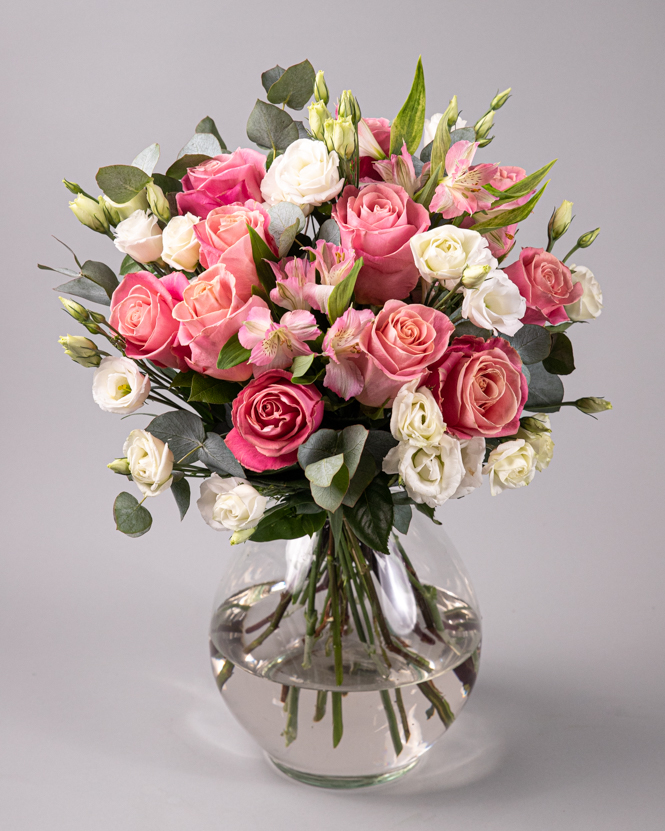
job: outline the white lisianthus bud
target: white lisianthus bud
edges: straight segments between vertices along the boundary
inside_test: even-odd
[[[336,120],[333,125],[332,138],[333,147],[340,158],[351,159],[355,153],[356,131],[351,117],[344,117]]]
[[[311,134],[318,140],[324,140],[324,126],[327,120],[331,119],[331,115],[326,105],[323,100],[319,100],[311,104],[308,109],[308,117]]]
[[[476,135],[476,139],[485,139],[488,135],[493,125],[494,117],[494,110],[491,110],[477,122],[474,127]]]
[[[328,104],[329,98],[329,93],[325,79],[323,70],[319,70],[316,75],[314,89],[314,95],[316,102],[323,102],[324,106]]]
[[[500,444],[490,453],[487,464],[483,467],[483,473],[489,475],[491,496],[497,495],[507,488],[514,489],[528,485],[534,478],[536,470],[536,457],[533,447],[523,439],[515,439]]]
[[[581,411],[587,414],[593,414],[612,409],[612,405],[611,402],[601,397],[585,397],[576,400],[575,405]]]
[[[142,407],[150,392],[150,379],[139,371],[134,361],[124,357],[104,357],[94,374],[92,389],[93,398],[103,411],[126,414],[134,412]]]
[[[457,228],[453,225],[444,225],[413,236],[410,241],[414,261],[422,277],[428,282],[439,281],[450,291],[458,282],[468,266],[489,265],[495,270],[499,264],[492,255],[485,237],[470,229]]]
[[[570,264],[570,268],[573,284],[581,283],[583,290],[583,295],[574,303],[564,307],[572,321],[582,321],[597,318],[601,313],[603,306],[603,297],[601,288],[593,274],[587,267]]]
[[[361,113],[360,108],[355,97],[350,90],[345,90],[340,97],[338,111],[338,118],[342,119],[347,117],[351,118],[354,124],[357,124],[361,119]]]
[[[128,461],[130,473],[134,481],[145,496],[150,497],[156,496],[171,487],[174,457],[168,445],[144,430],[133,430],[129,435],[123,447],[123,452]]]
[[[150,181],[146,187],[146,193],[150,209],[154,215],[158,217],[162,222],[167,223],[171,217],[170,207],[162,189],[157,185]]]
[[[86,368],[99,366],[102,359],[94,342],[87,338],[82,336],[75,336],[67,335],[59,338],[59,342],[64,348],[65,352],[73,361]]]
[[[214,472],[211,477],[202,482],[197,505],[205,522],[215,530],[243,531],[255,527],[263,516],[268,500],[259,494],[257,490],[244,479],[233,477],[221,477]]]
[[[550,435],[551,431],[551,426],[549,416],[545,413],[536,414],[525,421],[517,432],[516,437],[519,439],[523,439],[530,444],[534,451],[536,460],[535,462],[536,470],[540,472],[546,469],[552,460],[553,456],[554,443]],[[528,427],[535,422],[536,429],[530,431]]]
[[[462,306],[462,315],[478,327],[492,330],[496,336],[498,331],[512,337],[522,326],[521,320],[526,312],[526,300],[522,297],[516,284],[511,281],[503,271],[496,269],[491,271],[480,287],[473,289],[463,289],[464,298]]]
[[[563,200],[562,204],[553,212],[548,225],[548,233],[550,241],[555,241],[566,233],[572,221],[572,211],[573,203],[567,200]]]
[[[69,207],[80,222],[87,227],[99,233],[106,233],[109,229],[109,222],[101,205],[93,199],[82,194],[78,194],[75,200],[69,203]]]
[[[63,297],[59,297],[65,311],[76,320],[79,322],[84,323],[90,319],[90,315],[87,309],[75,301]]]
[[[577,248],[585,248],[590,246],[595,240],[600,232],[600,227],[595,229],[580,236],[577,242]]]
[[[323,142],[306,139],[299,139],[289,145],[284,154],[276,158],[262,181],[261,190],[264,199],[270,206],[286,201],[298,205],[306,215],[311,213],[312,209],[335,197],[342,189],[345,180],[340,179],[338,167],[339,159],[335,152],[329,152]]]
[[[444,503],[456,493],[464,474],[460,442],[456,439],[444,433],[438,444],[425,447],[420,447],[409,442],[402,442],[388,452],[383,461],[383,472],[390,474],[399,473],[409,497],[419,504],[426,504],[433,508]]]
[[[147,195],[144,188],[139,194],[127,203],[115,203],[103,194],[98,198],[111,225],[116,225],[128,218],[137,210],[147,210],[149,206]]]
[[[460,498],[469,494],[482,484],[482,471],[485,453],[486,445],[485,439],[481,437],[474,437],[467,440],[461,440],[460,443],[464,472],[462,480],[456,492],[454,493],[452,498]]]
[[[503,92],[497,94],[491,103],[491,109],[495,111],[501,108],[507,101],[510,96],[511,88],[509,88]]]
[[[163,246],[162,259],[174,269],[192,272],[199,261],[200,244],[193,229],[201,220],[191,212],[181,216],[174,216],[162,231],[162,240]]]
[[[465,289],[475,289],[480,287],[484,282],[486,277],[492,270],[491,266],[487,265],[476,265],[472,266],[467,266],[464,270],[462,278],[462,284]]]
[[[431,391],[426,386],[418,389],[419,379],[415,379],[401,387],[393,403],[390,426],[393,437],[401,442],[411,442],[414,446],[425,447],[439,443],[445,431],[445,426],[441,412]]]
[[[106,466],[115,473],[122,475],[129,476],[130,474],[129,462],[128,462],[127,458],[118,458],[113,461]]]
[[[159,260],[162,253],[162,233],[159,227],[157,217],[145,211],[137,210],[128,218],[120,222],[114,232],[116,237],[114,243],[117,249],[133,258],[137,262],[144,264]]]

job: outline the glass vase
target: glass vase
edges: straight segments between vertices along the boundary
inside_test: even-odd
[[[407,534],[391,533],[387,555],[364,546],[344,521],[333,530],[328,523],[310,538],[241,544],[216,595],[210,633],[212,667],[220,692],[237,721],[249,732],[280,771],[302,782],[330,788],[354,788],[390,781],[409,771],[454,722],[469,697],[477,675],[481,638],[480,617],[474,591],[456,551],[442,528],[416,511]]]

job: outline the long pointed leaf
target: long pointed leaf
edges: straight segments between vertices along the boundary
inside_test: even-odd
[[[481,222],[473,226],[473,230],[481,233],[519,223],[528,217],[532,212],[547,186],[547,181],[544,186],[525,204],[516,208],[500,212],[500,213],[484,222]]]
[[[426,104],[425,83],[421,57],[419,57],[411,90],[404,104],[395,118],[391,127],[390,146],[390,155],[400,155],[403,143],[407,145],[408,152],[414,154],[422,138],[425,118]]]

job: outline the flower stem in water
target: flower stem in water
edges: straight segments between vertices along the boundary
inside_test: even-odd
[[[300,689],[295,686],[291,686],[288,692],[285,706],[287,714],[287,718],[285,730],[282,734],[284,736],[287,748],[297,737],[298,725],[298,706]]]
[[[319,690],[317,693],[314,718],[314,722],[320,722],[325,717],[327,701],[327,690]]]
[[[333,736],[333,747],[336,748],[339,744],[342,738],[343,732],[342,705],[342,693],[334,691],[331,692],[332,704]]]
[[[218,688],[221,692],[225,683],[231,676],[234,670],[234,664],[227,660],[225,660],[219,673],[216,677],[216,681]]]
[[[403,746],[399,732],[397,721],[392,703],[389,694],[388,690],[381,690],[380,693],[384,708],[387,717],[389,729],[396,756],[399,756],[403,749]]]

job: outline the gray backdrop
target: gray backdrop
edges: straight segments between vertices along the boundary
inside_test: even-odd
[[[118,0],[113,3],[22,0],[2,10],[2,160],[3,360],[1,661],[0,825],[13,831],[108,831],[337,828],[357,822],[365,829],[467,828],[504,830],[662,828],[664,739],[662,472],[663,361],[662,166],[657,143],[663,136],[662,3],[577,0],[480,2],[229,2]],[[123,482],[105,469],[139,419],[123,422],[92,404],[90,373],[65,358],[56,338],[78,326],[64,315],[51,288],[58,276],[36,270],[36,262],[69,266],[69,255],[49,235],[64,239],[84,258],[121,262],[109,241],[82,228],[69,211],[62,176],[95,191],[94,174],[99,165],[129,162],[140,149],[159,140],[166,160],[172,159],[204,114],[214,116],[230,148],[245,143],[244,125],[260,88],[260,71],[308,58],[325,72],[333,94],[352,87],[366,114],[393,117],[407,94],[419,52],[423,55],[430,113],[443,110],[453,92],[471,122],[483,113],[495,92],[512,84],[514,96],[496,118],[496,139],[482,159],[535,169],[558,156],[549,191],[520,234],[521,245],[543,245],[548,214],[564,198],[574,201],[576,217],[569,239],[600,224],[600,240],[576,260],[590,266],[602,284],[607,308],[597,322],[572,330],[579,370],[567,381],[567,398],[604,394],[615,406],[596,421],[568,408],[554,417],[555,459],[529,488],[491,498],[487,489],[439,511],[475,582],[484,614],[484,657],[478,688],[464,715],[421,770],[390,789],[352,794],[327,793],[278,779],[225,710],[208,667],[207,626],[213,593],[230,555],[224,535],[212,533],[193,509],[181,528],[170,496],[153,501],[154,528],[138,541],[115,532],[110,508]]]

